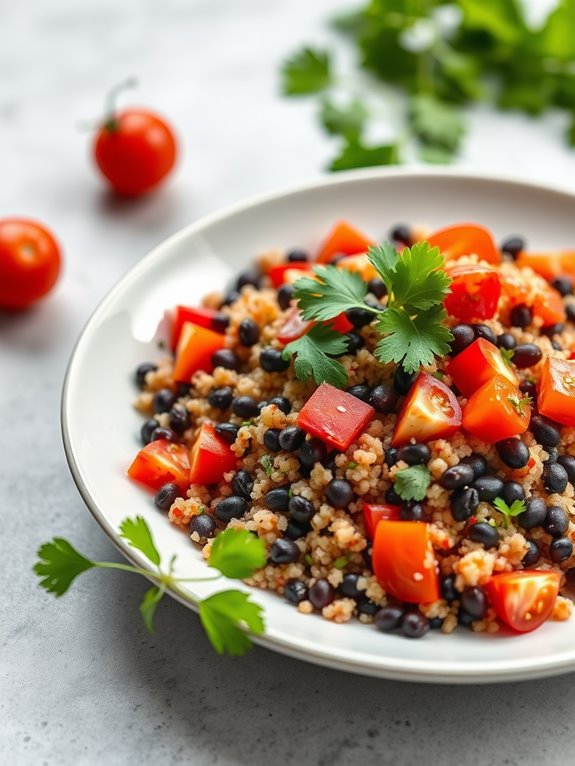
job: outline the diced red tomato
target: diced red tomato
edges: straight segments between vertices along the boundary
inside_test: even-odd
[[[380,520],[376,528],[372,553],[373,569],[378,581],[387,593],[402,601],[413,603],[428,603],[440,599],[438,577],[427,524],[422,522]]]
[[[333,257],[339,254],[349,255],[353,255],[367,251],[375,243],[365,235],[345,221],[339,221],[333,228],[321,246],[316,257],[316,262],[321,263],[329,263]]]
[[[184,494],[189,485],[189,476],[190,466],[188,449],[184,445],[172,443],[164,439],[160,439],[149,443],[141,449],[127,471],[129,477],[157,491],[161,486],[167,483],[175,483]]]
[[[501,256],[489,231],[485,228],[476,224],[461,224],[444,228],[433,233],[428,239],[430,245],[439,247],[446,260],[456,259],[464,255],[475,254],[482,260],[495,265],[501,263]]]
[[[343,334],[347,333],[354,329],[354,325],[350,322],[343,311],[340,315],[333,320],[328,321],[326,324],[331,324],[333,329]]]
[[[190,322],[198,326],[215,331],[214,324],[215,319],[219,313],[213,309],[202,307],[192,307],[177,305],[174,311],[171,338],[171,345],[172,351],[176,350],[183,326],[186,322]]]
[[[539,383],[537,400],[539,413],[564,425],[575,426],[575,360],[564,360],[553,358],[547,358],[544,363]]]
[[[298,307],[294,305],[289,312],[284,323],[278,332],[277,338],[279,342],[285,345],[294,341],[306,334],[315,323],[311,320],[304,320]]]
[[[528,267],[549,281],[558,276],[566,275],[575,277],[575,251],[557,251],[555,252],[540,253],[528,252],[521,252],[516,261],[516,265],[520,267]]]
[[[362,505],[364,524],[368,538],[372,541],[374,536],[376,528],[380,520],[390,520],[399,521],[400,517],[400,506],[387,504],[370,503],[364,502]]]
[[[495,575],[487,582],[485,588],[491,604],[498,618],[515,631],[523,633],[532,631],[541,626],[551,615],[558,595],[561,576],[559,572],[522,570],[524,571],[508,572]]]
[[[543,327],[559,323],[564,322],[566,318],[566,313],[562,297],[559,292],[550,286],[546,286],[546,289],[537,293],[533,307],[533,315],[543,320]]]
[[[313,272],[311,271],[310,264],[306,262],[288,262],[272,267],[267,274],[271,281],[274,288],[278,288],[285,283],[290,283],[303,276],[309,276],[313,277]],[[293,272],[293,280],[290,276],[290,272]]]
[[[458,389],[467,397],[489,380],[498,374],[504,377],[515,386],[519,386],[519,380],[514,372],[504,359],[499,349],[484,338],[479,338],[449,362],[447,369]]]
[[[237,468],[237,459],[230,447],[224,440],[219,437],[212,424],[206,422],[201,425],[199,434],[191,452],[191,466],[189,472],[189,484],[214,484],[222,481],[224,474]]]
[[[492,268],[481,265],[469,264],[465,265],[459,265],[446,269],[447,274],[452,278],[451,291],[445,298],[444,303],[447,312],[462,322],[467,322],[492,318],[496,312],[501,292],[501,285],[498,273]]]
[[[531,412],[529,401],[519,389],[510,383],[508,379],[500,375],[496,375],[485,383],[471,395],[463,411],[463,428],[470,433],[488,443],[492,443],[524,433],[528,428]]]
[[[391,443],[395,447],[408,443],[412,437],[421,442],[448,436],[454,433],[462,426],[462,411],[455,395],[448,386],[428,373],[420,373],[403,404],[398,417]]]
[[[336,265],[338,269],[351,271],[360,274],[360,275],[364,281],[369,282],[370,280],[379,276],[376,270],[369,260],[366,253],[356,255],[352,255],[342,259]]]
[[[344,452],[366,427],[373,418],[375,413],[374,408],[350,394],[326,383],[322,383],[308,400],[298,415],[298,424],[302,429],[323,441],[330,446]]]
[[[185,322],[182,329],[176,352],[173,375],[174,379],[179,382],[189,383],[193,374],[200,370],[211,372],[213,368],[211,358],[214,352],[224,347],[224,335],[189,322]]]

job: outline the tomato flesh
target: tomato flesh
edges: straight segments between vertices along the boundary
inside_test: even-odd
[[[287,315],[284,323],[278,332],[277,337],[278,341],[284,345],[286,345],[298,339],[307,333],[315,323],[311,320],[304,320],[302,314],[297,306],[293,306]]]
[[[492,443],[524,433],[527,429],[530,421],[531,408],[525,400],[524,394],[504,377],[500,375],[496,375],[485,383],[472,394],[463,410],[463,428],[470,433],[488,443]]]
[[[427,603],[435,601],[440,598],[438,577],[427,524],[422,522],[398,521],[381,519],[376,528],[372,553],[373,569],[378,581],[387,593],[400,600],[411,603]]]
[[[138,482],[143,484],[156,491],[163,485],[167,483],[175,483],[183,494],[190,484],[189,477],[190,466],[188,449],[180,444],[175,444],[163,439],[159,439],[150,443],[141,449],[127,471],[129,477]]]
[[[537,293],[533,307],[533,312],[534,316],[540,318],[543,322],[544,327],[558,323],[564,322],[566,318],[566,312],[562,297],[559,292],[550,286],[546,286],[544,290]]]
[[[518,572],[509,572],[494,575],[487,583],[485,588],[491,604],[498,618],[515,631],[525,633],[536,629],[551,616],[559,590],[561,576],[559,572],[522,570]]]
[[[400,521],[400,506],[388,504],[369,503],[365,502],[362,505],[363,516],[366,533],[369,539],[373,540],[376,527],[381,520],[389,520]]]
[[[451,291],[445,298],[444,304],[448,313],[463,322],[470,322],[476,320],[490,319],[495,315],[501,293],[501,285],[499,277],[496,271],[488,267],[480,265],[459,265],[447,269],[447,274],[452,278]]]
[[[374,408],[350,394],[323,382],[308,400],[298,415],[298,424],[300,428],[320,439],[330,446],[344,452],[366,427],[376,414]]]
[[[412,387],[399,413],[391,443],[393,447],[400,446],[409,442],[413,436],[418,442],[425,442],[430,440],[449,436],[457,431],[461,427],[462,421],[462,411],[455,395],[448,386],[428,373],[420,373]]]
[[[333,257],[339,254],[350,255],[354,255],[365,252],[375,243],[365,235],[345,221],[339,221],[330,232],[320,247],[316,257],[316,263],[329,263]]]
[[[273,267],[267,272],[267,276],[269,277],[273,287],[277,289],[284,283],[290,283],[303,276],[308,276],[313,277],[314,275],[310,268],[309,262],[291,262],[278,265]]]
[[[447,371],[451,376],[458,389],[467,397],[489,380],[497,375],[501,375],[516,387],[520,384],[516,375],[504,359],[499,349],[484,338],[479,338],[450,361],[447,367]]]
[[[475,254],[482,260],[495,265],[501,263],[501,256],[489,231],[484,227],[474,224],[461,224],[441,229],[433,233],[428,239],[429,245],[438,247],[447,260],[456,259],[462,256]]]
[[[174,379],[179,382],[189,383],[193,374],[201,370],[208,372],[213,370],[211,359],[214,352],[224,348],[225,342],[223,335],[190,322],[184,322],[176,352],[173,374]]]
[[[566,426],[575,426],[575,360],[564,360],[552,358],[547,358],[544,363],[539,383],[537,400],[539,413]]]
[[[522,252],[517,256],[516,265],[520,267],[528,267],[549,281],[558,276],[575,276],[575,251],[558,251],[545,253]]]
[[[215,320],[219,316],[219,312],[213,309],[202,307],[190,307],[181,305],[177,305],[174,310],[171,337],[171,349],[175,351],[179,341],[183,327],[186,322],[190,322],[198,326],[218,332],[215,328]]]
[[[217,433],[213,425],[207,422],[202,424],[200,431],[191,452],[191,465],[189,471],[189,484],[214,484],[223,480],[224,474],[237,469],[237,459],[230,447]]]

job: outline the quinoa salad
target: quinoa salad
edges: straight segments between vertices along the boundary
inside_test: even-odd
[[[386,241],[377,241],[341,220],[312,253],[299,249],[266,251],[223,292],[207,294],[199,307],[179,305],[167,310],[169,328],[160,360],[142,362],[134,373],[139,392],[134,406],[144,417],[141,448],[128,469],[129,478],[153,491],[155,506],[187,534],[206,560],[215,536],[228,527],[247,529],[266,543],[268,560],[246,583],[276,593],[300,611],[342,624],[352,619],[416,639],[432,630],[522,633],[571,616],[575,569],[575,251],[535,252],[517,235],[497,245],[488,229],[476,224],[457,224],[433,232],[405,224],[393,227]]]

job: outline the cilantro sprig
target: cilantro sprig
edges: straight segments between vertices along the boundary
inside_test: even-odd
[[[421,465],[415,465],[399,470],[395,475],[393,487],[395,491],[405,501],[413,500],[419,501],[424,499],[428,488],[431,482],[431,474],[425,466]]]
[[[213,540],[208,565],[220,573],[200,578],[183,578],[174,576],[175,555],[169,562],[167,568],[163,568],[160,554],[156,547],[149,527],[143,517],[126,518],[120,525],[121,537],[148,559],[154,568],[150,570],[122,563],[93,561],[81,554],[65,538],[55,538],[39,547],[38,560],[32,569],[40,579],[39,586],[58,597],[65,594],[79,575],[91,569],[115,569],[141,575],[153,580],[155,584],[144,593],[139,610],[148,632],[153,633],[155,612],[159,603],[168,590],[176,593],[182,598],[198,606],[200,619],[209,640],[219,654],[241,655],[251,648],[252,643],[246,631],[260,636],[265,630],[261,607],[252,601],[249,595],[239,590],[223,590],[204,599],[196,598],[180,587],[184,582],[216,580],[223,576],[234,578],[247,578],[266,563],[265,543],[246,530],[232,528],[221,533]]]
[[[524,500],[516,500],[509,506],[502,497],[498,497],[493,500],[493,505],[503,516],[503,523],[506,530],[510,525],[510,519],[518,516],[525,511],[526,505]]]

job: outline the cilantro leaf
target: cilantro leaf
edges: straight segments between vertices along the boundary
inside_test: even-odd
[[[524,500],[516,500],[509,506],[502,497],[498,497],[493,500],[493,505],[504,517],[504,525],[507,529],[509,526],[509,519],[517,516],[525,511],[526,507]]]
[[[443,301],[451,283],[450,279],[442,268],[445,260],[437,247],[431,247],[428,242],[420,242],[403,250],[396,264],[393,277],[392,297],[393,303],[410,312],[417,310],[425,311]]]
[[[305,320],[323,321],[333,319],[343,312],[351,308],[368,308],[364,303],[364,299],[367,292],[367,285],[360,275],[345,269],[339,269],[334,266],[317,266],[313,269],[317,279],[306,277],[298,279],[294,284],[294,296]]]
[[[374,352],[376,357],[383,363],[401,363],[406,372],[415,372],[422,366],[431,364],[436,356],[447,354],[452,336],[444,321],[447,315],[443,306],[439,305],[411,317],[407,312],[396,308],[389,308],[378,320],[378,330],[386,336],[379,340]]]
[[[330,67],[330,58],[328,52],[308,47],[304,47],[285,62],[282,67],[282,90],[285,95],[304,95],[316,93],[323,90],[329,86],[331,78]]]
[[[464,125],[460,113],[452,106],[443,102],[432,96],[425,94],[421,94],[412,97],[409,109],[409,118],[411,127],[416,137],[426,146],[440,149],[451,154],[458,149],[464,132]]]
[[[351,141],[359,139],[368,114],[367,108],[360,100],[354,99],[345,106],[339,106],[329,99],[325,99],[321,104],[320,113],[320,120],[327,133],[331,135],[339,135],[345,137]]]
[[[268,454],[264,454],[259,461],[267,476],[271,477],[274,471],[273,461]]]
[[[424,499],[427,489],[431,482],[431,477],[430,473],[426,467],[422,465],[415,465],[396,472],[393,486],[396,493],[404,500],[415,500],[419,501]]]
[[[149,528],[143,517],[138,516],[133,519],[129,518],[124,519],[120,525],[121,537],[127,540],[131,546],[139,550],[156,566],[160,566],[160,555],[156,548]]]
[[[215,594],[201,601],[199,605],[199,614],[201,622],[212,645],[219,654],[227,653],[233,656],[241,656],[252,647],[252,643],[244,631],[244,626],[257,636],[264,632],[264,623],[262,617],[262,607],[250,601],[250,597],[241,591],[233,590],[227,590]]]
[[[388,294],[392,293],[393,280],[395,273],[395,269],[399,258],[399,254],[394,246],[387,241],[377,246],[370,247],[367,254],[369,260],[381,277],[385,284]]]
[[[315,325],[307,334],[287,345],[283,352],[283,358],[288,359],[294,354],[296,355],[294,366],[297,377],[301,380],[306,381],[313,377],[317,385],[326,382],[340,388],[346,385],[348,378],[347,372],[341,363],[329,357],[328,353],[337,356],[346,352],[348,347],[347,337],[324,325]]]
[[[68,590],[75,578],[83,572],[95,567],[96,563],[84,557],[64,538],[54,538],[53,540],[41,545],[37,553],[39,560],[32,569],[41,579],[39,585],[57,596],[61,596]]]
[[[226,577],[241,579],[251,576],[256,570],[264,566],[267,560],[265,544],[261,539],[256,537],[246,529],[239,529],[229,528],[216,536],[212,544],[208,564],[217,569]]]
[[[328,169],[334,172],[357,168],[371,167],[397,164],[399,161],[398,145],[394,143],[390,144],[382,144],[374,146],[366,146],[361,141],[348,139],[342,147],[340,152],[331,162]]]
[[[150,634],[154,634],[153,621],[156,609],[160,601],[163,597],[165,593],[165,589],[155,586],[154,586],[146,591],[139,606],[139,610],[146,627]]]

